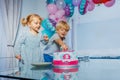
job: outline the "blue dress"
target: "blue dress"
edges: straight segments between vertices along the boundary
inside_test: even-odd
[[[34,35],[31,33],[29,32],[31,31],[27,31],[25,32],[19,37],[18,38],[16,42],[15,48],[13,49],[15,49],[15,53],[18,54],[20,54],[22,58],[23,62],[21,62],[25,65],[31,65],[33,63],[39,62],[43,61],[43,54],[41,53],[40,44],[41,34],[39,31],[38,35]]]

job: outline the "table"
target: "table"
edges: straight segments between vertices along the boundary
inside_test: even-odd
[[[68,70],[64,70],[66,69],[62,70],[61,69],[59,70],[54,68],[50,66],[36,67],[32,67],[34,66],[27,67],[27,71],[23,70],[25,69],[19,68],[19,70],[15,72],[14,70],[11,74],[0,74],[0,77],[12,78],[17,79],[25,79],[25,80],[29,79],[33,80],[31,79],[40,80],[60,80],[64,79],[69,80],[120,80],[120,60],[118,59],[90,59],[87,61],[80,61],[79,63],[79,67],[77,68],[75,68],[71,70],[70,69]]]

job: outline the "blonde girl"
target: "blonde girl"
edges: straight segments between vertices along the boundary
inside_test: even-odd
[[[42,18],[37,14],[31,14],[29,15],[25,18],[22,19],[21,22],[23,26],[27,26],[28,28],[27,32],[26,30],[25,33],[21,32],[21,36],[17,38],[19,39],[16,40],[15,49],[16,54],[15,57],[20,61],[22,61],[22,64],[25,65],[29,66],[30,65],[33,63],[42,61],[43,59],[42,54],[40,54],[40,41],[41,35],[39,31],[40,31]]]

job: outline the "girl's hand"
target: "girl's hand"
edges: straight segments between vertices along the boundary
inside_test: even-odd
[[[15,58],[18,58],[16,59],[21,60],[21,56],[20,55],[16,55]]]
[[[43,38],[45,41],[49,41],[49,39],[47,35],[44,35]]]

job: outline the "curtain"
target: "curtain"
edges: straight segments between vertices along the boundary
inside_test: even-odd
[[[3,53],[6,53],[7,46],[5,45],[6,43],[6,38],[3,36],[5,36],[5,32],[2,26],[3,26],[2,22],[1,9],[0,12],[0,23],[1,21],[0,26],[0,71],[4,69],[5,64],[2,63],[5,63],[3,59],[3,57],[6,55]],[[1,66],[1,64],[2,64],[2,65]]]
[[[14,53],[13,49],[16,38],[17,33],[18,31],[20,19],[22,6],[22,0],[0,0],[0,7],[1,17],[0,17],[2,21],[1,25],[2,24],[1,26],[0,24],[0,29],[1,29],[3,30],[0,30],[5,32],[0,34],[2,36],[0,36],[2,40],[0,40],[4,42],[1,42],[5,44],[4,45],[0,45],[0,47],[4,47],[5,48],[0,48],[2,53],[0,53],[2,55],[2,59],[1,61],[0,59],[1,63],[2,61],[3,60],[5,64],[4,68],[6,69],[11,68],[15,65],[14,62],[15,59],[13,59],[14,55]],[[2,39],[6,39],[6,43],[4,40]]]

